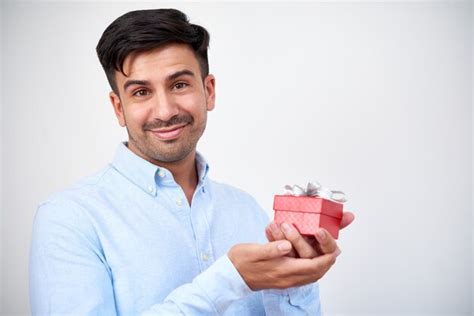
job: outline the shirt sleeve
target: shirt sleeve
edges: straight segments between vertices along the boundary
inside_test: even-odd
[[[72,315],[116,315],[112,276],[93,225],[79,207],[69,202],[51,202],[40,206],[35,217],[30,255],[30,301],[33,315],[49,315],[53,314]],[[231,303],[252,293],[235,268],[228,257],[224,255],[206,270],[194,278],[192,282],[181,286],[172,291],[163,302],[158,302],[145,311],[136,311],[144,315],[182,314],[187,315],[221,315]]]
[[[192,283],[185,284],[172,291],[162,304],[156,304],[140,315],[163,315],[168,313],[190,315],[220,315],[224,313],[228,306],[236,300],[243,298],[253,292],[246,284],[228,257],[225,255],[218,259],[215,263],[206,270],[194,278]]]
[[[49,202],[40,205],[35,215],[30,253],[30,299],[32,314],[37,315],[63,314],[70,315],[115,315],[116,311],[114,302],[113,289],[110,272],[101,249],[98,245],[93,227],[81,213],[79,209],[70,203]]]
[[[285,290],[263,290],[263,299],[266,315],[313,315],[320,316],[322,313],[319,295],[319,283],[314,283],[303,286],[290,288]]]

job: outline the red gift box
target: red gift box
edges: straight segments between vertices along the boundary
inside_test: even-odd
[[[275,195],[273,208],[275,211],[274,221],[278,224],[285,222],[293,224],[302,235],[310,235],[314,236],[318,228],[324,228],[336,239],[338,239],[339,230],[343,212],[343,204],[319,197],[309,196]]]

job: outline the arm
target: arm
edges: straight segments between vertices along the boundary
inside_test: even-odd
[[[41,205],[36,214],[33,229],[30,257],[30,302],[33,315],[56,314],[64,313],[68,314],[111,315],[116,314],[110,270],[107,265],[93,228],[77,207],[64,203],[52,202]]]
[[[93,225],[80,207],[68,201],[53,201],[40,205],[35,217],[30,258],[30,300],[33,315],[55,314],[92,315],[115,315],[119,313],[115,303],[112,276]],[[136,311],[145,314],[221,314],[234,301],[244,297],[251,292],[234,267],[227,256],[223,256],[191,282],[174,289],[163,302],[159,302],[145,311]]]
[[[38,210],[35,219],[30,260],[30,300],[33,314],[50,314],[113,315],[118,313],[115,303],[112,276],[93,225],[81,208],[70,201],[44,203]],[[233,301],[244,297],[253,290],[268,289],[283,289],[308,284],[316,281],[325,273],[334,262],[335,257],[332,253],[312,259],[296,259],[285,256],[291,249],[291,244],[287,240],[270,242],[266,244],[242,244],[234,246],[228,254],[220,258],[210,267],[191,282],[174,289],[164,301],[150,307],[144,314],[222,314]],[[285,311],[288,305],[282,297],[286,297],[294,290],[289,288],[288,293],[269,292],[264,302],[268,311]],[[299,304],[306,301],[305,296],[297,294],[289,303]],[[280,308],[281,301],[286,305]],[[315,301],[309,295],[311,303]],[[287,246],[280,249],[280,245]]]

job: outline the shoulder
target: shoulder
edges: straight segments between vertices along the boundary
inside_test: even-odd
[[[41,221],[68,223],[72,225],[79,225],[84,223],[84,217],[87,217],[87,201],[98,197],[104,189],[104,185],[111,170],[110,164],[99,171],[77,182],[69,187],[53,193],[38,204],[37,211],[35,217],[35,222],[43,222]]]
[[[212,191],[213,198],[228,207],[232,206],[232,208],[238,211],[239,215],[243,216],[247,213],[247,215],[252,216],[257,215],[262,222],[266,224],[269,220],[268,216],[264,210],[253,196],[244,190],[234,186],[227,184],[214,181],[211,181]]]
[[[260,242],[266,242],[265,229],[269,222],[269,216],[252,195],[241,189],[230,185],[213,181],[211,186],[212,190],[211,194],[212,196],[213,214],[215,222],[224,223],[216,226],[214,230],[235,243]]]
[[[228,200],[230,199],[248,203],[258,205],[254,197],[242,189],[231,185],[219,182],[212,180],[208,180],[211,184],[212,188],[212,193],[218,197],[224,198]]]
[[[114,171],[113,167],[109,164],[97,172],[80,180],[72,185],[68,187],[50,194],[46,199],[39,203],[40,207],[44,205],[53,204],[72,203],[76,202],[80,203],[80,201],[89,196],[94,196],[102,190],[104,190],[104,188],[109,181],[111,175]]]
[[[31,241],[31,260],[36,263],[40,261],[51,263],[58,258],[67,262],[82,260],[87,264],[98,258],[104,262],[101,239],[98,230],[97,222],[93,215],[94,210],[88,207],[88,201],[100,195],[100,186],[108,170],[107,166],[100,171],[86,178],[67,188],[52,194],[38,205],[33,222]]]

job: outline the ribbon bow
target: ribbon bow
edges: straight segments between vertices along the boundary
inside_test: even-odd
[[[302,196],[315,196],[331,200],[339,203],[343,203],[347,201],[347,200],[343,191],[330,190],[326,188],[321,186],[318,182],[309,182],[306,189],[305,189],[300,186],[296,185],[290,186],[292,185],[285,185],[285,190],[284,195]]]

